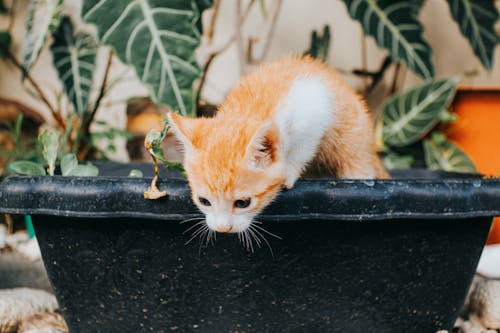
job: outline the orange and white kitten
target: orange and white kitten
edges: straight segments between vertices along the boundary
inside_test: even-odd
[[[251,225],[255,216],[274,199],[283,186],[290,188],[305,171],[342,178],[383,178],[388,177],[375,151],[372,120],[365,104],[356,93],[329,68],[321,62],[308,57],[293,57],[276,62],[264,64],[243,78],[240,84],[232,90],[213,118],[188,118],[169,112],[168,118],[175,134],[184,147],[184,166],[192,192],[193,201],[206,216],[206,223],[210,229],[220,232],[243,232]]]

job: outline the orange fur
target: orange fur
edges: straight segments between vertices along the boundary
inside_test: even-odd
[[[335,72],[322,63],[309,57],[300,58],[292,57],[276,62],[265,64],[243,78],[240,84],[232,90],[213,118],[188,119],[173,113],[169,114],[170,120],[176,133],[184,144],[186,150],[184,165],[193,194],[193,199],[204,212],[209,208],[200,206],[197,197],[211,198],[214,210],[225,206],[243,197],[252,197],[252,208],[246,214],[252,218],[266,206],[276,195],[285,181],[286,160],[279,164],[279,148],[283,143],[275,127],[271,126],[264,134],[266,142],[254,144],[256,132],[273,119],[279,111],[280,104],[287,95],[295,80],[300,77],[320,79],[336,95],[335,106],[338,111],[333,126],[324,134],[314,159],[309,164],[306,175],[320,173],[343,178],[362,178],[366,174],[365,170],[373,170],[376,177],[383,178],[388,177],[375,151],[372,121],[365,104]],[[267,164],[263,168],[249,166],[249,160],[255,155]],[[238,209],[233,207],[230,214],[238,214]],[[217,229],[226,231],[225,226]]]

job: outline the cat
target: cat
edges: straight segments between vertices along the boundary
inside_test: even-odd
[[[241,233],[250,228],[257,214],[275,198],[282,187],[290,189],[301,175],[319,174],[342,178],[387,178],[388,174],[383,167],[375,149],[373,123],[364,101],[323,62],[307,57],[290,57],[279,61],[262,64],[256,70],[242,78],[241,82],[229,94],[213,118],[188,118],[169,111],[167,115],[171,128],[183,147],[184,153],[184,167],[192,193],[192,200],[205,215],[208,228],[218,232]]]

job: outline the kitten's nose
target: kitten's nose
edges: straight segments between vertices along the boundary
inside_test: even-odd
[[[233,227],[231,223],[229,222],[225,223],[218,223],[216,230],[218,232],[229,232],[231,231]]]
[[[232,228],[233,227],[229,225],[225,226],[227,225],[223,226],[218,226],[216,230],[218,231],[216,232],[230,232]]]

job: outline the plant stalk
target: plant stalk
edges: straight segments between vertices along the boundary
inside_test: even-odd
[[[29,72],[26,72],[22,66],[12,53],[8,50],[6,50],[6,54],[8,59],[25,75],[25,77],[37,92],[44,103],[49,109],[53,118],[56,122],[59,127],[65,131],[66,125],[60,114],[59,114],[48,100],[43,92],[40,87],[32,77]]]

